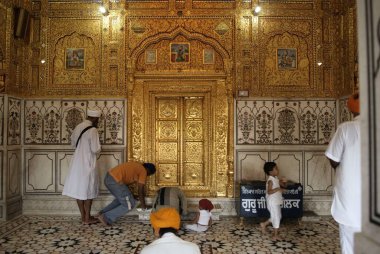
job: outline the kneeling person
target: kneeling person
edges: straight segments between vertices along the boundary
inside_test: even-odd
[[[146,209],[145,198],[145,184],[147,176],[153,175],[156,170],[155,165],[151,163],[140,163],[131,161],[119,165],[109,170],[106,175],[104,182],[109,191],[116,198],[111,203],[100,211],[98,218],[104,225],[109,225],[115,222],[119,218],[134,208],[137,203],[128,187],[129,184],[138,183],[139,200],[141,205],[141,208]]]

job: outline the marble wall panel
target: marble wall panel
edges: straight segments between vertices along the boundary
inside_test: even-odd
[[[124,139],[124,130],[126,126],[126,122],[125,121],[126,117],[125,112],[125,102],[122,100],[117,100],[109,101],[106,100],[102,101],[89,101],[88,104],[90,108],[97,108],[102,111],[102,117],[99,123],[99,133],[101,137],[102,144],[115,144],[119,145],[124,144],[125,140]]]
[[[3,145],[3,138],[4,134],[3,136],[4,126],[4,96],[0,96],[0,145]]]
[[[346,122],[344,121],[349,121],[353,119],[353,116],[349,110],[347,106],[347,104],[348,98],[346,97],[342,98],[341,97],[338,101],[339,111],[338,119],[339,123]]]
[[[305,179],[304,190],[305,194],[321,194],[332,193],[332,187],[334,180],[335,175],[333,170],[330,165],[328,160],[325,156],[323,151],[314,151],[312,152],[305,152]]]
[[[259,180],[264,182],[267,178],[263,170],[263,166],[266,161],[273,161],[277,163],[280,171],[279,175],[292,181],[301,183],[304,187],[304,194],[313,196],[320,195],[331,196],[332,190],[332,185],[334,178],[333,171],[324,155],[324,150],[308,151],[301,146],[299,150],[293,151],[290,146],[289,149],[281,148],[281,151],[276,151],[267,147],[260,150],[253,148],[252,150],[244,149],[236,151],[236,182],[239,183],[243,181],[254,181]]]
[[[105,150],[101,151],[97,158],[96,168],[99,172],[99,176],[100,192],[103,193],[108,193],[107,189],[104,185],[104,178],[107,171],[115,166],[124,162],[124,152],[125,154],[124,148],[120,150]],[[70,163],[74,152],[71,149],[66,151],[57,151],[57,182],[57,192],[59,193],[63,191],[63,189],[66,177],[68,175],[70,167]]]
[[[126,125],[125,108],[125,104],[124,100],[99,100],[93,101],[77,100],[25,100],[24,144],[69,144],[72,131],[76,125],[83,121],[86,117],[86,112],[87,108],[97,109],[103,112],[99,122],[98,128],[101,144],[120,145],[125,144],[125,129]]]
[[[61,112],[61,107],[62,105],[60,101],[41,101],[44,110],[42,115],[43,123],[42,127],[43,129],[43,135],[42,140],[43,144],[55,144],[60,143],[61,127],[61,121],[62,117]]]
[[[26,170],[25,175],[25,192],[28,193],[32,192],[33,193],[39,192],[44,193],[55,193],[55,165],[56,159],[54,151],[25,151],[25,166]]]
[[[265,175],[263,168],[264,163],[269,160],[269,151],[237,151],[236,157],[238,172],[237,176],[238,182],[242,181],[246,181],[259,180],[264,181],[266,180]]]
[[[62,119],[61,126],[62,130],[61,137],[61,143],[64,144],[69,144],[71,143],[71,139],[70,139],[72,132],[76,126],[80,123],[86,118],[86,115],[87,101],[82,100],[84,101],[62,101]]]
[[[332,137],[335,132],[337,126],[336,115],[337,117],[337,112],[336,101],[331,101],[325,100],[327,101],[319,101],[318,104],[318,109],[319,113],[317,121],[318,127],[318,143],[316,144],[328,144]]]
[[[100,181],[100,192],[103,193],[108,193],[108,190],[104,184],[104,179],[106,174],[108,170],[120,164],[124,161],[124,152],[122,151],[103,151],[98,157],[96,167],[99,173]]]
[[[58,151],[57,154],[57,191],[61,192],[63,191],[64,183],[69,171],[70,163],[72,159],[74,153],[71,149],[70,151]]]
[[[251,99],[247,100],[236,100],[236,145],[262,145],[266,144],[283,145],[308,145],[327,144],[336,128],[336,101],[331,99],[323,100],[260,100]]]
[[[43,110],[42,101],[25,101],[25,123],[24,130],[28,130],[29,131],[25,131],[24,140],[24,142],[30,144],[32,143],[39,144],[43,142],[42,128],[43,122]]]
[[[303,155],[302,151],[281,151],[279,152],[271,152],[270,155],[270,160],[275,162],[277,165],[279,169],[279,175],[280,177],[284,177],[290,181],[302,183],[303,181]]]
[[[253,112],[257,112],[254,118],[255,122],[254,127],[255,125],[255,138],[254,142],[249,144],[273,144],[273,136],[274,132],[273,127],[274,127],[273,123],[274,115],[273,109],[274,105],[274,101],[254,101],[253,103],[254,109],[253,107]]]
[[[21,100],[16,98],[8,97],[8,110],[7,114],[8,122],[7,145],[20,145],[21,143]]]
[[[8,165],[7,170],[6,177],[7,175],[6,186],[6,197],[9,198],[16,197],[21,195],[21,158],[21,150],[8,150],[7,155],[7,162],[8,160],[7,167]]]
[[[274,144],[300,144],[299,130],[298,103],[297,101],[275,101],[274,105],[274,109],[273,111],[274,115],[273,122]]]
[[[301,101],[300,104],[299,119],[300,117],[300,143],[305,144],[314,144],[318,143],[318,126],[317,121],[319,113],[318,109],[319,103],[320,102],[314,101]]]
[[[22,214],[23,210],[23,202],[21,196],[20,197],[13,199],[7,202],[6,213],[6,217],[7,219],[11,219]]]

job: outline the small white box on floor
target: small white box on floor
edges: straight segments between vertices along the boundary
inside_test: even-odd
[[[152,209],[147,209],[137,208],[138,220],[141,221],[149,220],[150,218],[150,214]]]

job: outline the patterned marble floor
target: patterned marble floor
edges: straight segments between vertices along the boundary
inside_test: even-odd
[[[150,243],[154,238],[150,225],[146,222],[137,221],[136,217],[126,217],[119,221],[113,227],[105,227],[100,224],[96,224],[84,226],[79,223],[79,217],[67,216],[28,216],[24,215],[7,222],[0,223],[0,253],[123,253],[134,254],[145,245]],[[299,224],[297,220],[286,219],[281,223],[280,234],[283,241],[272,241],[270,235],[262,235],[259,228],[259,220],[245,219],[242,225],[237,217],[228,217],[214,222],[213,226],[205,233],[195,233],[179,230],[181,238],[198,244],[201,248],[203,254],[212,253],[237,253],[241,254],[248,253],[308,253],[312,254],[323,253],[340,253],[339,244],[339,235],[337,225],[328,217],[323,217],[316,221],[303,221]]]

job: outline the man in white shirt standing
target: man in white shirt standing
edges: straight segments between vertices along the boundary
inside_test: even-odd
[[[339,125],[325,153],[330,162],[331,166],[336,169],[336,173],[333,199],[331,211],[333,218],[339,223],[340,241],[342,253],[347,254],[354,253],[354,234],[361,231],[361,170],[360,139],[360,124],[359,115],[360,111],[359,102],[359,94],[355,92],[349,99],[347,103],[349,110],[353,113],[354,117],[353,121],[345,122]]]
[[[98,172],[96,170],[96,156],[99,151],[100,153],[101,147],[97,127],[101,111],[87,109],[87,119],[75,127],[71,136],[71,146],[76,149],[71,161],[70,168],[64,187],[62,194],[76,199],[81,215],[82,224],[88,225],[99,221],[90,216],[91,212],[92,199],[96,198],[98,196],[99,186]]]
[[[176,235],[177,232],[180,227],[180,216],[175,208],[168,207],[166,208],[162,208],[155,212],[151,213],[150,220],[156,236],[161,237],[142,249],[141,254],[201,254],[199,247],[194,243],[189,242],[183,240]]]

